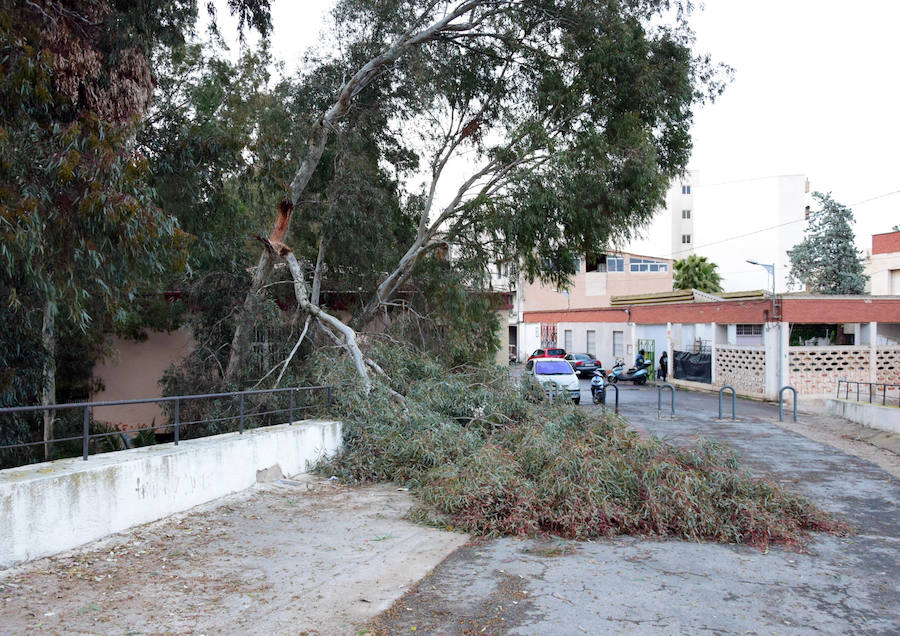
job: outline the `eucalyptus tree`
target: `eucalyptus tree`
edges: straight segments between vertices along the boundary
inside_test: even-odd
[[[154,79],[149,57],[156,47],[178,44],[192,27],[197,14],[197,0],[150,0],[138,4],[92,0],[37,0],[26,2],[0,0],[0,236],[0,289],[3,293],[0,316],[14,337],[0,339],[0,357],[7,368],[0,378],[0,401],[7,403],[31,402],[39,393],[42,404],[55,402],[57,342],[60,333],[83,334],[95,345],[102,343],[102,331],[125,319],[138,293],[179,261],[178,255],[187,237],[179,231],[175,219],[154,205],[147,183],[148,163],[135,148],[135,125],[152,99]],[[257,0],[235,0],[229,4],[245,23],[266,31],[268,12]],[[44,439],[53,437],[53,413],[47,413],[44,422]]]
[[[690,150],[689,128],[694,105],[722,90],[721,76],[707,58],[693,55],[686,7],[666,1],[620,0],[587,3],[574,0],[529,0],[501,2],[484,0],[368,2],[344,0],[335,12],[339,30],[370,55],[349,76],[312,125],[304,154],[290,186],[290,199],[297,204],[318,166],[331,130],[351,109],[359,93],[380,81],[403,90],[382,92],[396,114],[392,124],[406,145],[422,154],[425,186],[407,199],[415,206],[416,234],[397,263],[383,274],[369,299],[351,321],[354,330],[365,328],[385,305],[392,302],[425,256],[448,245],[469,260],[487,262],[499,255],[521,261],[527,276],[565,282],[572,273],[573,256],[625,239],[647,222],[663,198],[669,180],[684,169]],[[244,305],[248,306],[269,277],[277,258],[291,259],[282,231],[263,251]],[[369,381],[353,331],[312,305],[301,292],[308,282],[297,280],[299,304],[343,334],[337,338],[352,351],[364,384]],[[233,376],[246,348],[247,320],[238,321],[226,375]],[[449,168],[465,156],[464,173],[448,186]],[[281,228],[291,220],[282,215]]]

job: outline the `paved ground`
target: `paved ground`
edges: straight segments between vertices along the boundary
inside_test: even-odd
[[[717,634],[900,634],[900,481],[872,463],[776,426],[777,407],[752,401],[738,401],[738,422],[716,422],[718,407],[716,395],[679,392],[676,397],[676,421],[657,420],[657,392],[653,387],[621,386],[620,411],[640,429],[678,443],[692,441],[698,434],[732,444],[755,471],[772,477],[849,520],[859,532],[851,537],[814,536],[804,554],[772,548],[766,554],[752,548],[628,538],[588,543],[504,539],[466,546],[450,557],[369,627],[378,634],[410,633],[441,634],[694,634],[702,631]],[[805,414],[800,419],[813,429],[822,428],[828,418]]]
[[[732,444],[754,470],[779,480],[843,516],[859,529],[855,537],[814,536],[806,553],[631,538],[584,543],[509,539],[467,543],[465,536],[415,526],[401,519],[411,500],[392,486],[352,489],[316,480],[283,480],[90,545],[83,550],[34,562],[0,574],[0,633],[107,634],[357,634],[367,629],[379,634],[692,634],[703,631],[718,634],[900,634],[900,481],[868,459],[855,456],[869,454],[891,471],[897,468],[897,456],[843,434],[835,419],[803,414],[797,428],[816,438],[829,438],[850,453],[777,426],[777,407],[740,400],[737,423],[716,421],[716,395],[678,392],[676,421],[658,420],[656,390],[622,385],[621,413],[642,430],[679,442],[690,442],[697,433]]]
[[[86,548],[0,572],[0,634],[322,634],[355,634],[354,626],[385,609],[434,566],[467,540],[467,536],[418,526],[402,519],[412,502],[408,494],[388,485],[353,489],[307,476],[265,484],[164,520],[109,537]]]

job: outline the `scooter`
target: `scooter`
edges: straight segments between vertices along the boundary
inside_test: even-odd
[[[645,361],[641,368],[630,368],[626,373],[624,370],[624,360],[618,359],[612,369],[612,370],[607,376],[607,381],[614,384],[620,381],[633,381],[635,385],[642,385],[646,383],[649,376],[649,368],[652,362]]]
[[[605,404],[605,386],[604,373],[602,369],[600,369],[595,371],[590,384],[592,400],[594,404]]]

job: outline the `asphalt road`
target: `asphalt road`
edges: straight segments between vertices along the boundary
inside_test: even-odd
[[[813,536],[803,553],[776,548],[763,552],[750,547],[623,538],[588,543],[505,539],[470,544],[455,552],[370,626],[377,633],[473,634],[694,634],[702,631],[717,634],[900,634],[900,482],[874,464],[777,427],[778,406],[738,399],[737,422],[719,420],[717,395],[677,392],[675,420],[658,419],[656,387],[620,385],[620,412],[634,427],[677,443],[690,442],[698,435],[726,442],[736,449],[750,468],[808,496],[853,524],[858,532],[851,537]],[[582,408],[592,409],[587,380],[582,380]]]

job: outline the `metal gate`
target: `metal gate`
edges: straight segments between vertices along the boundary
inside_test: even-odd
[[[655,350],[655,339],[638,339],[637,344],[638,350],[644,349],[645,353],[645,361],[650,362],[651,366],[648,367],[649,373],[649,378],[652,380],[655,376],[656,363]]]

